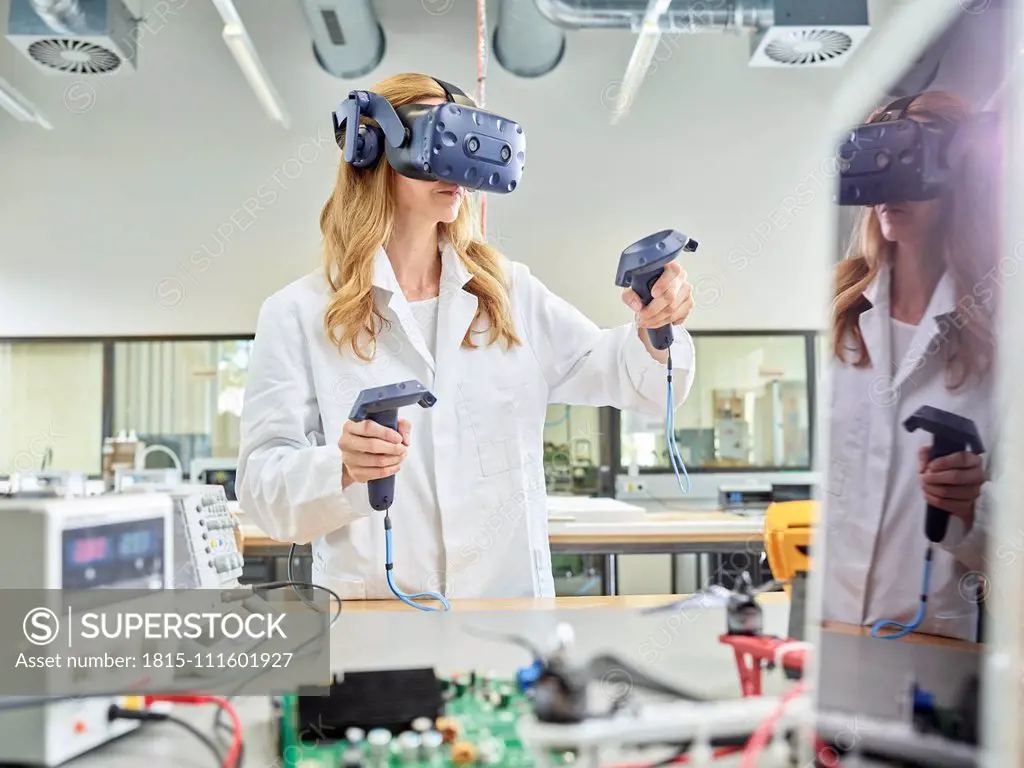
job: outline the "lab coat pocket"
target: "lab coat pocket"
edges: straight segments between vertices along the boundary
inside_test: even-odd
[[[463,400],[464,412],[477,447],[482,475],[486,477],[497,475],[521,468],[523,463],[517,399],[517,387],[512,383],[497,383],[490,381],[482,381],[471,384],[460,384],[459,389]]]

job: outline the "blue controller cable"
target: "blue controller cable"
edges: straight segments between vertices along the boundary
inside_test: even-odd
[[[924,620],[930,583],[933,548],[929,543],[924,562],[923,581],[918,610],[911,622],[905,624],[892,620],[880,620],[873,625],[871,631],[871,637],[890,640],[904,637],[916,630]],[[881,631],[888,628],[898,630],[892,634],[880,635]]]
[[[667,364],[667,390],[666,429],[665,436],[671,463],[681,492],[686,496],[690,491],[690,480],[676,441],[674,417],[675,412],[673,390],[672,365],[671,351],[669,350]],[[685,478],[685,489],[683,484]]]
[[[423,611],[450,611],[450,604],[444,596],[436,592],[425,592],[408,595],[400,591],[394,583],[393,575],[392,527],[388,509],[386,510],[384,520],[386,548],[386,576],[388,584],[393,594],[405,604]],[[423,605],[414,601],[418,599],[432,599],[441,603],[441,608]]]

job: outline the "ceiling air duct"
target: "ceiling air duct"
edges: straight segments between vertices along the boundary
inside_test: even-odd
[[[772,17],[772,0],[673,0],[660,16],[659,25],[662,32],[683,31],[694,33],[740,31],[745,28],[770,26]],[[643,27],[652,5],[651,0],[534,0],[541,14],[552,23],[571,29],[628,29],[639,32]]]
[[[136,70],[137,21],[120,0],[10,0],[7,38],[37,68],[47,73],[79,76],[119,74]]]
[[[868,23],[867,0],[672,0],[664,11],[652,18],[650,0],[535,0],[539,12],[550,23],[569,29],[629,29],[636,33],[647,32],[653,24],[662,36],[707,33],[751,33],[752,54],[749,65],[761,67],[832,67],[842,65],[866,37],[870,29]]]
[[[385,52],[385,36],[374,9],[372,0],[301,0],[302,7],[311,31],[315,58],[320,66],[332,76],[345,79],[355,79],[369,74],[380,64]]]
[[[766,30],[755,33],[751,66],[792,68],[799,67],[835,67],[843,65],[869,33],[867,0],[775,0],[773,25]]]
[[[551,72],[561,60],[565,52],[566,38],[565,30],[543,17],[535,0],[501,0],[498,11],[498,21],[494,32],[492,52],[495,58],[504,69],[519,77],[537,77]]]

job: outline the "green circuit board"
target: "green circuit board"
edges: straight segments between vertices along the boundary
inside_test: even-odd
[[[386,761],[371,760],[369,747],[365,739],[355,747],[362,755],[361,765],[367,768],[411,768],[446,768],[457,765],[491,765],[503,768],[532,768],[536,762],[518,737],[517,724],[520,716],[529,711],[529,703],[510,681],[492,680],[484,690],[447,679],[441,681],[447,693],[442,715],[457,722],[458,734],[450,743],[444,743],[430,761],[424,760],[422,754],[411,760],[403,754],[397,738],[391,740]],[[345,739],[312,741],[299,735],[298,696],[283,696],[279,701],[280,749],[283,768],[338,768],[346,764],[342,760],[352,747]],[[469,761],[452,759],[455,744],[470,745],[475,758]],[[560,754],[555,762],[571,762],[573,756]]]

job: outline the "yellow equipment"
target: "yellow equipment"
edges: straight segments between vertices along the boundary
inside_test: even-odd
[[[818,521],[819,507],[817,502],[809,500],[772,503],[766,510],[764,536],[767,559],[774,579],[783,583],[790,600],[789,637],[795,640],[802,640],[804,636],[805,612],[807,593],[807,579],[811,566],[810,549],[814,526]]]
[[[774,578],[785,583],[787,592],[791,590],[791,583],[798,574],[806,574],[810,569],[810,549],[813,526],[817,523],[818,511],[818,502],[810,500],[772,503],[768,506],[765,515],[764,540],[768,563]]]

